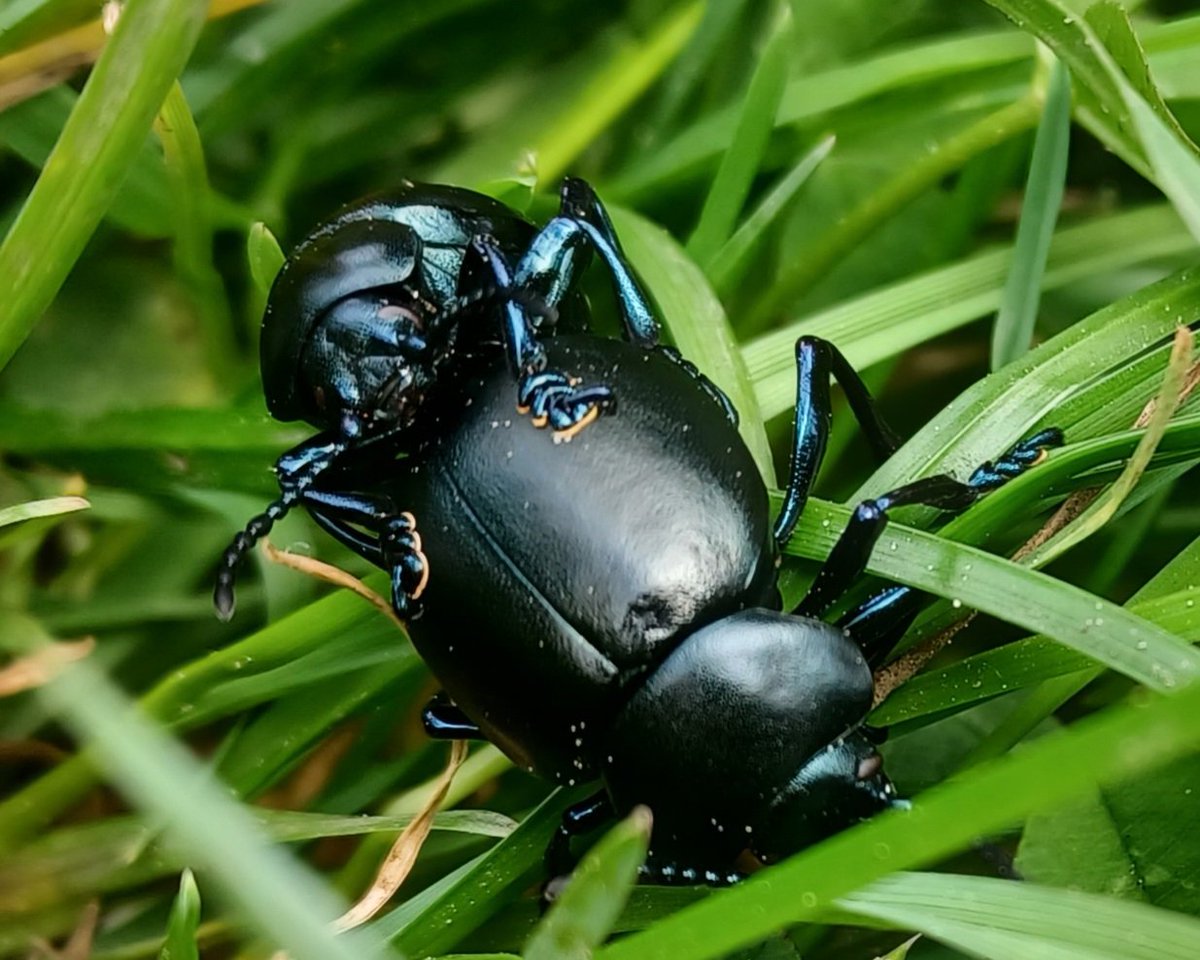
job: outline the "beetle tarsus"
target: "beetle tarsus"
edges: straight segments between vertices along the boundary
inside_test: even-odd
[[[745,879],[746,875],[736,870],[730,870],[683,866],[671,861],[657,861],[649,858],[638,870],[639,881],[654,885],[675,886],[706,886],[719,888],[735,885]]]
[[[847,588],[864,573],[870,553],[889,521],[888,510],[905,505],[922,504],[953,513],[961,512],[986,495],[1043,460],[1047,450],[1065,442],[1061,429],[1051,427],[1023,439],[995,461],[988,461],[978,467],[965,483],[943,474],[920,479],[858,504],[848,524],[812,584],[808,594],[794,612],[802,616],[819,617],[826,613]],[[893,586],[871,597],[839,622],[859,645],[872,668],[881,664],[917,613],[924,595],[905,586]]]
[[[1020,441],[995,461],[988,461],[976,468],[966,483],[981,494],[997,488],[1040,462],[1045,457],[1048,450],[1062,446],[1065,441],[1061,429],[1052,426]]]
[[[518,384],[517,411],[529,415],[534,426],[540,428],[549,427],[559,439],[568,439],[599,416],[614,413],[616,406],[616,398],[611,388],[601,384],[580,386],[577,381],[558,371],[542,371],[522,376]]]

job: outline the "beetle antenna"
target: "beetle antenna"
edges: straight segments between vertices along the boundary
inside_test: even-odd
[[[227,622],[232,618],[236,604],[234,588],[237,568],[245,556],[259,540],[268,535],[274,524],[285,516],[298,499],[294,492],[289,491],[268,506],[264,512],[252,518],[242,531],[238,532],[222,555],[219,564],[213,596],[214,606],[219,619]]]

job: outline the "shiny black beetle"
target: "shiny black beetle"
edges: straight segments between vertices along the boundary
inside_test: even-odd
[[[1063,438],[1057,429],[1042,430],[961,481],[942,475],[918,480],[860,504],[801,605],[784,613],[776,583],[779,551],[794,529],[822,458],[830,422],[830,375],[838,380],[878,459],[891,455],[897,441],[877,415],[865,386],[834,346],[811,336],[797,341],[796,427],[784,507],[772,525],[766,490],[719,391],[658,345],[655,331],[627,322],[627,342],[561,333],[540,345],[544,368],[561,374],[558,390],[576,383],[598,384],[620,403],[612,416],[586,418],[558,433],[537,428],[541,413],[515,395],[530,375],[515,358],[535,325],[528,297],[500,242],[480,235],[471,242],[470,260],[502,302],[507,363],[498,355],[469,376],[456,377],[439,399],[440,425],[419,446],[379,443],[371,463],[340,461],[296,494],[322,528],[392,575],[393,603],[403,617],[421,593],[424,615],[409,624],[413,641],[445,689],[425,710],[426,729],[435,737],[487,737],[524,768],[566,785],[601,780],[599,793],[568,810],[546,857],[552,875],[569,870],[571,837],[640,802],[653,809],[656,827],[644,876],[662,882],[729,882],[736,856],[747,849],[768,863],[896,803],[865,718],[873,700],[872,668],[882,662],[911,622],[923,598],[908,586],[886,588],[831,624],[821,620],[861,575],[892,508],[917,503],[957,512],[1029,467]],[[623,289],[629,315],[653,316],[632,279]],[[607,262],[617,277],[633,277],[623,263]]]
[[[268,410],[279,420],[305,420],[322,431],[280,457],[275,468],[282,495],[237,535],[223,556],[213,598],[220,617],[233,615],[235,571],[243,556],[297,502],[302,491],[331,466],[367,446],[382,442],[412,450],[440,421],[442,386],[496,356],[504,343],[520,403],[535,412],[534,421],[562,438],[613,407],[612,393],[602,384],[580,384],[547,364],[539,338],[555,331],[561,314],[562,330],[586,330],[589,310],[573,283],[594,250],[609,269],[627,334],[647,346],[657,342],[657,326],[620,249],[609,218],[586,182],[569,178],[562,184],[560,213],[539,230],[501,202],[466,189],[405,181],[398,191],[350,205],[314,230],[289,256],[272,287],[261,330],[261,371]],[[489,236],[494,249],[513,269],[504,279],[505,298],[497,298],[497,278],[488,265],[468,255],[470,242],[475,236]],[[409,551],[409,587],[415,590],[421,581],[417,553]]]

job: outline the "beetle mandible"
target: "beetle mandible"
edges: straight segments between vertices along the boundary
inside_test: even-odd
[[[568,177],[561,188],[559,214],[539,230],[501,202],[466,189],[405,181],[397,191],[351,204],[312,231],[286,260],[272,287],[261,328],[261,372],[268,411],[279,420],[306,420],[321,432],[281,456],[274,466],[282,495],[238,533],[222,557],[213,599],[219,615],[227,620],[234,610],[234,575],[242,558],[298,500],[300,493],[333,465],[380,441],[411,450],[438,424],[443,381],[466,374],[506,344],[520,402],[534,413],[536,423],[564,437],[614,406],[613,394],[604,384],[586,384],[547,364],[540,339],[554,332],[561,314],[563,330],[586,330],[589,310],[574,281],[594,251],[608,268],[627,333],[645,344],[657,340],[657,328],[637,281],[627,265],[606,212],[586,182]],[[522,311],[502,308],[491,273],[468,253],[471,239],[484,234],[514,267],[503,302],[521,301]],[[410,593],[422,583],[418,551],[408,552]]]
[[[621,400],[615,415],[597,419],[562,444],[513,409],[514,366],[495,360],[442,400],[443,426],[424,446],[400,459],[385,454],[368,472],[339,465],[298,495],[322,528],[391,574],[396,611],[409,611],[412,549],[421,552],[425,615],[409,625],[413,641],[446,691],[425,708],[425,728],[434,737],[486,737],[524,768],[564,785],[601,780],[601,790],[568,810],[546,857],[551,876],[570,870],[570,838],[641,803],[656,815],[652,851],[642,875],[658,882],[733,882],[735,857],[746,849],[768,863],[898,802],[865,719],[872,705],[873,673],[910,625],[925,597],[907,585],[887,587],[831,624],[821,619],[862,575],[893,508],[919,503],[956,513],[1040,460],[1063,437],[1056,427],[1039,431],[961,481],[945,475],[922,478],[860,503],[800,605],[785,613],[776,582],[779,553],[800,518],[825,448],[830,422],[830,378],[837,379],[878,460],[887,459],[897,446],[862,381],[835,346],[816,337],[800,337],[795,346],[797,389],[790,473],[781,514],[771,523],[766,489],[723,401],[659,347],[627,326],[627,341],[563,333],[544,343],[548,366],[606,386]],[[503,331],[511,338],[533,322],[502,247],[481,235],[471,249],[505,298]]]

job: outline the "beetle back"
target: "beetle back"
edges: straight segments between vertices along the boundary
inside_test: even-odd
[[[587,732],[620,705],[614,690],[635,683],[691,631],[749,605],[776,605],[766,491],[744,443],[702,386],[666,356],[616,341],[562,335],[547,342],[549,362],[580,377],[610,383],[618,400],[618,413],[589,425],[567,443],[535,428],[513,406],[510,377],[500,368],[466,392],[463,419],[413,462],[395,497],[420,518],[430,570],[425,617],[410,627],[416,643],[457,703],[509,752],[561,780],[595,771],[595,747]],[[523,740],[523,751],[504,740]]]

